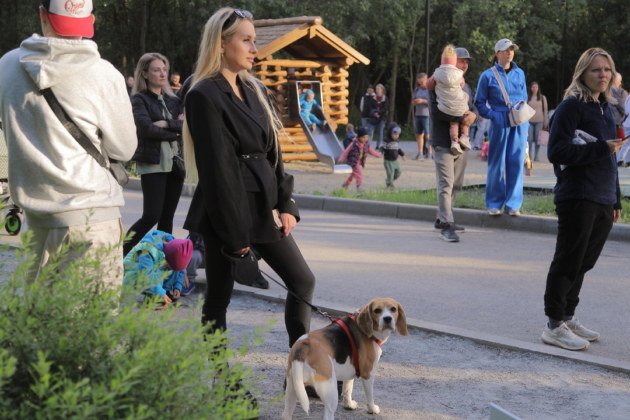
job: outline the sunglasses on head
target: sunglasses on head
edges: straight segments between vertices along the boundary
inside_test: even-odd
[[[224,30],[232,25],[238,17],[245,19],[253,20],[253,14],[250,12],[246,10],[239,9],[235,9],[225,21],[223,25],[222,30]]]

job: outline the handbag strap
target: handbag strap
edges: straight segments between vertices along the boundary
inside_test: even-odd
[[[501,90],[504,100],[509,109],[512,105],[509,99],[509,97],[504,86],[499,74],[495,66],[493,65],[491,69],[492,69],[493,72]]]
[[[86,151],[92,157],[103,167],[109,169],[110,165],[108,160],[98,150],[92,142],[69,116],[66,111],[61,105],[51,88],[45,88],[40,91],[48,103],[50,107],[62,124],[71,135]]]

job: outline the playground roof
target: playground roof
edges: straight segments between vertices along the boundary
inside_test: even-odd
[[[355,63],[369,64],[370,60],[364,56],[322,25],[322,18],[318,16],[305,16],[301,17],[278,19],[258,20],[254,22],[256,29],[258,53],[257,58],[261,60],[267,59],[273,54],[281,50],[286,52],[296,59],[305,59],[319,61],[327,61],[338,62],[343,65],[351,65]]]

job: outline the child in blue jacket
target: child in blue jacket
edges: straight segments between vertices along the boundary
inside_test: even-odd
[[[171,234],[158,230],[150,230],[132,249],[124,258],[124,286],[136,287],[139,281],[148,287],[142,293],[147,296],[160,296],[164,307],[179,298],[188,280],[186,274],[186,268],[191,258],[193,250],[193,243],[188,239],[177,239]]]

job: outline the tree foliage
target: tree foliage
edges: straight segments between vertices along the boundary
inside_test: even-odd
[[[629,45],[630,35],[626,28],[630,13],[625,0],[504,0],[493,2],[482,0],[429,0],[429,68],[425,69],[426,0],[399,0],[392,2],[369,0],[321,0],[313,3],[300,0],[236,0],[230,5],[252,11],[256,18],[263,19],[310,15],[322,16],[326,27],[372,60],[369,66],[355,65],[351,67],[350,102],[356,106],[368,83],[383,83],[388,89],[394,107],[392,117],[404,123],[408,117],[409,105],[416,71],[431,72],[439,65],[439,56],[443,46],[448,43],[467,47],[473,57],[467,78],[473,88],[481,71],[487,67],[492,56],[494,43],[501,38],[509,38],[521,46],[515,60],[525,70],[528,81],[538,80],[552,107],[558,102],[570,80],[574,65],[581,52],[590,47],[599,46],[609,51],[615,59],[617,68],[622,74],[630,68],[630,57],[625,54],[624,47]],[[186,75],[190,73],[194,65],[202,28],[209,15],[227,3],[211,0],[95,0],[96,36],[102,55],[116,65],[125,74],[131,74],[139,56],[148,51],[162,52],[170,58],[172,69]],[[23,38],[38,30],[37,0],[8,2],[0,11],[0,24],[4,29],[0,44],[0,54],[16,47]]]

